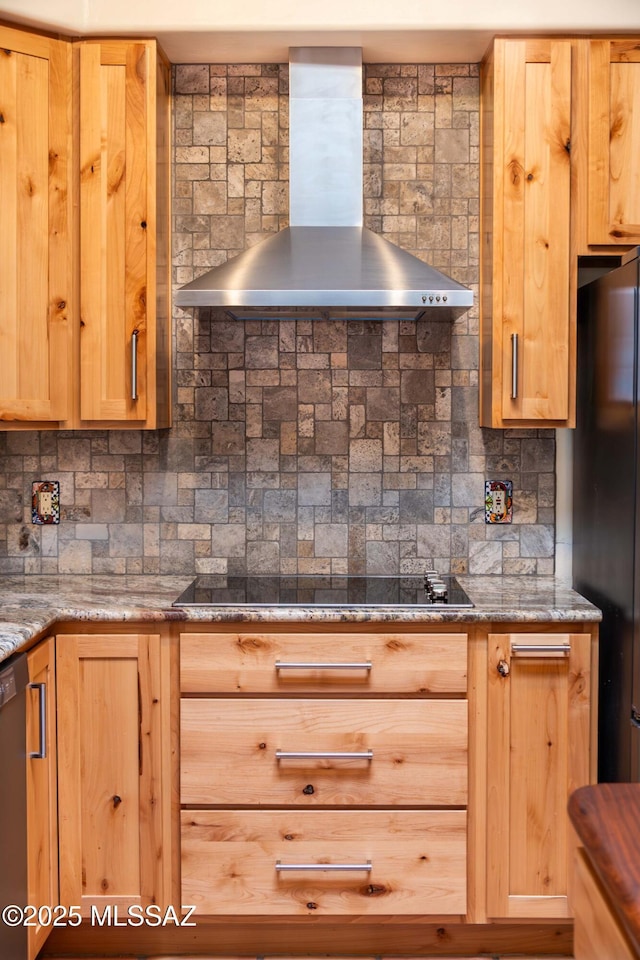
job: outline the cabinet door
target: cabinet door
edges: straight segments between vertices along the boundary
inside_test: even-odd
[[[589,75],[589,119],[588,150],[589,158],[588,243],[593,244],[619,244],[628,245],[640,243],[640,167],[637,162],[640,149],[640,40],[590,40]]]
[[[80,416],[82,420],[146,421],[155,379],[148,338],[154,334],[155,302],[155,183],[156,165],[155,142],[155,100],[156,96],[154,47],[144,42],[108,41],[79,43],[80,105],[80,291],[81,325]]]
[[[131,905],[163,902],[162,871],[163,864],[161,747],[160,646],[159,636],[133,635],[109,636],[59,636],[57,643],[60,872],[60,894],[62,904],[81,905],[83,914],[115,904],[124,910]]]
[[[568,41],[496,41],[493,58],[485,66],[483,89],[483,250],[481,424],[488,426],[569,426],[573,415],[571,364],[574,338],[571,294],[573,285],[570,252],[570,170],[571,46]]]
[[[71,345],[71,219],[72,211],[71,150],[71,57],[69,44],[0,26],[0,206],[2,225],[0,232],[0,419],[8,421],[55,421],[67,419],[70,411]]]
[[[28,904],[36,906],[54,906],[59,903],[58,888],[57,774],[56,743],[55,640],[49,638],[30,651],[27,658],[30,686],[27,696],[27,862]],[[52,927],[39,925],[28,929],[28,960],[33,960],[46,939]]]
[[[568,903],[570,865],[574,856],[575,842],[566,810],[569,793],[590,781],[590,634],[496,634],[489,636],[488,747],[488,850],[487,913],[492,918],[561,918],[571,916]]]

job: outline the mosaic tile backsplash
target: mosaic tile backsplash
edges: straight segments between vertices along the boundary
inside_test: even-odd
[[[554,431],[496,431],[477,427],[478,316],[476,307],[454,323],[280,320],[230,321],[221,311],[176,309],[174,319],[174,426],[168,431],[0,432],[0,573],[29,573],[417,573],[431,562],[443,573],[553,573],[554,564]],[[366,225],[477,291],[479,235],[478,65],[365,65],[364,197]],[[174,281],[182,284],[288,224],[288,66],[257,65],[187,65],[174,67]],[[31,525],[31,484],[43,480],[60,481],[60,525]],[[513,480],[513,523],[485,525],[484,489],[486,480]]]

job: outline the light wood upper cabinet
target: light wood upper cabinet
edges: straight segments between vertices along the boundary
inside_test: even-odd
[[[27,659],[30,687],[27,693],[27,865],[28,903],[35,906],[54,906],[59,903],[58,886],[57,774],[56,735],[55,639],[49,637],[28,653]],[[51,930],[51,926],[39,924],[28,928],[28,959],[34,960]]]
[[[584,41],[588,44],[588,244],[631,245],[640,243],[640,167],[638,160],[640,149],[640,39]]]
[[[488,639],[487,808],[488,866],[487,877],[487,915],[492,918],[565,918],[571,916],[570,902],[572,867],[576,841],[566,811],[569,794],[592,779],[591,724],[591,634],[543,634],[490,634]]]
[[[166,214],[161,205],[158,213],[158,187],[161,197],[166,194],[166,166],[157,177],[157,144],[159,136],[165,137],[168,77],[153,41],[89,41],[78,44],[79,68],[80,262],[80,416],[83,421],[142,421],[149,427],[168,425],[166,383],[156,381],[156,356],[169,356],[166,342],[167,284],[161,279],[165,300],[158,306],[156,274],[158,224]],[[159,72],[164,89],[159,97],[155,81]]]
[[[549,40],[497,40],[483,65],[481,101],[482,149],[482,227],[480,424],[493,427],[534,426],[572,426],[575,418],[574,381],[576,272],[572,264],[570,238],[571,42]]]
[[[95,906],[119,905],[125,913],[128,906],[167,902],[168,894],[166,872],[171,868],[165,826],[167,804],[162,801],[167,788],[162,771],[162,715],[160,638],[156,635],[62,635],[57,641],[60,880],[60,903],[80,906],[85,916]]]
[[[0,244],[0,419],[6,429],[105,427],[161,428],[170,425],[169,227],[170,167],[170,68],[153,40],[57,41],[0,26],[0,203],[3,211]]]
[[[0,26],[0,206],[2,225],[0,232],[0,419],[13,422],[66,420],[70,415],[73,302],[72,275],[72,177],[71,44]]]

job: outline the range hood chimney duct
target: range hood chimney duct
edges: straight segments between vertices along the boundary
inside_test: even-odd
[[[344,317],[356,319],[416,319],[427,313],[430,319],[451,319],[467,311],[473,302],[471,291],[363,226],[363,160],[362,49],[343,47],[302,47],[290,49],[289,100],[290,128],[290,226],[177,290],[177,306],[219,306],[238,319],[253,317]]]

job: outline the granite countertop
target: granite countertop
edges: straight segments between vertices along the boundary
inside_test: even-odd
[[[6,658],[58,623],[68,621],[107,622],[147,622],[170,621],[213,622],[408,622],[513,622],[530,623],[595,622],[601,619],[600,611],[558,578],[541,576],[470,576],[457,578],[475,605],[473,609],[403,607],[286,606],[258,607],[239,606],[183,609],[172,608],[171,604],[190,583],[192,577],[148,576],[83,576],[77,575],[43,576],[5,576],[0,589],[0,661]]]

